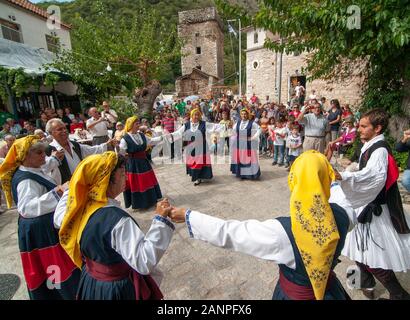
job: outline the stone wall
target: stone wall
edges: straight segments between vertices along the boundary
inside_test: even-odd
[[[246,93],[249,98],[254,92],[264,102],[265,98],[268,94],[271,100],[278,102],[278,92],[274,87],[278,87],[279,71],[280,55],[261,47],[261,48],[248,51],[246,64],[247,72],[247,84]],[[313,89],[316,90],[316,95],[319,97],[325,96],[327,100],[334,99],[338,99],[342,104],[349,103],[354,109],[361,101],[361,85],[363,80],[358,77],[354,78],[342,83],[333,81],[330,85],[327,81],[321,80],[307,81],[306,86],[306,93],[307,97],[311,94]],[[287,56],[284,53],[282,63],[281,100],[282,103],[287,102],[293,91],[290,82],[290,77],[296,76],[296,69],[299,75],[303,75],[301,73],[302,67],[306,65],[304,54],[296,56],[292,54]],[[252,65],[255,61],[259,61],[259,67],[255,70]]]

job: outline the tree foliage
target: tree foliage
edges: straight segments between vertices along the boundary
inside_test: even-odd
[[[153,79],[161,77],[163,70],[167,70],[170,61],[179,56],[179,44],[176,33],[176,28],[170,26],[165,19],[155,10],[140,6],[132,19],[125,17],[116,18],[111,15],[109,6],[98,0],[92,9],[96,11],[91,22],[77,14],[73,21],[74,26],[71,35],[74,50],[66,50],[59,52],[53,67],[58,69],[70,75],[75,83],[79,85],[81,94],[87,97],[91,96],[100,99],[117,94],[131,94],[134,88],[146,85]]]
[[[405,111],[400,108],[404,92],[403,82],[410,78],[410,66],[409,62],[410,44],[410,2],[406,0],[359,0],[355,1],[341,0],[337,1],[329,0],[295,0],[290,3],[286,0],[259,0],[259,10],[254,14],[249,14],[246,8],[233,5],[221,0],[216,0],[218,6],[227,16],[240,17],[247,24],[270,31],[284,39],[283,43],[276,41],[266,41],[265,46],[273,50],[284,52],[309,52],[306,70],[311,79],[320,78],[345,78],[355,74],[361,74],[365,76],[365,93],[362,108],[385,107],[392,113],[399,113]],[[380,98],[384,100],[382,106]]]

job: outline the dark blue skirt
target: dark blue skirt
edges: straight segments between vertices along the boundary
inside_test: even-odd
[[[136,300],[135,293],[135,289],[133,283],[130,278],[126,278],[122,280],[114,281],[100,281],[95,279],[88,274],[86,270],[86,266],[84,266],[82,270],[80,282],[77,296],[78,300]]]

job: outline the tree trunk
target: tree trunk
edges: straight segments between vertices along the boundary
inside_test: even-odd
[[[146,85],[142,88],[135,88],[135,94],[133,100],[138,106],[139,110],[138,112],[140,116],[151,119],[152,118],[153,108],[155,101],[157,97],[162,91],[161,85],[158,80],[153,80]]]

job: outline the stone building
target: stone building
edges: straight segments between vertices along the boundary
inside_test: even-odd
[[[183,43],[181,62],[182,76],[176,80],[176,88],[178,96],[187,96],[193,94],[199,94],[198,88],[203,93],[203,87],[217,83],[223,83],[224,73],[223,55],[224,53],[224,41],[223,26],[215,8],[212,7],[179,12],[179,17],[178,34]],[[210,92],[210,88],[205,91]]]
[[[267,37],[276,41],[280,41],[279,36],[274,35],[261,29],[255,29],[250,27],[242,29],[247,35],[246,66],[246,95],[249,97],[255,93],[263,103],[268,95],[271,102],[272,101],[285,103],[291,100],[294,93],[294,88],[299,80],[306,90],[306,97],[307,99],[314,89],[318,97],[325,96],[327,100],[334,99],[338,99],[343,104],[347,103],[352,106],[357,106],[361,100],[361,87],[362,79],[356,77],[346,83],[342,83],[334,81],[330,84],[323,80],[307,81],[307,74],[302,74],[302,67],[306,66],[305,59],[307,54],[282,54],[282,70],[280,70],[280,62],[281,54],[270,51],[264,47],[264,42]]]

